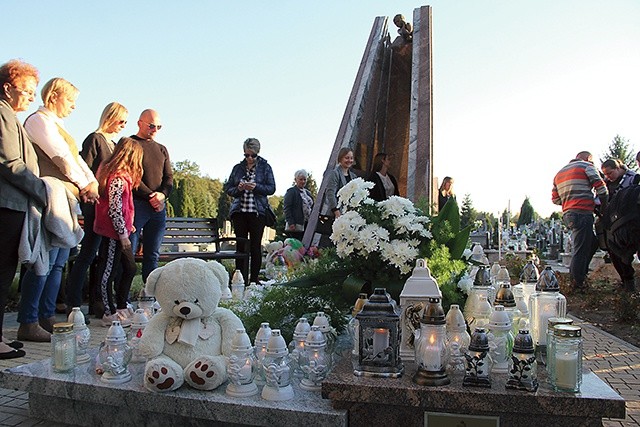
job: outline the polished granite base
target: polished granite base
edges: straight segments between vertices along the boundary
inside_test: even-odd
[[[396,425],[400,419],[404,426],[438,425],[437,421],[426,425],[426,412],[457,414],[486,417],[490,420],[499,420],[499,424],[481,424],[489,425],[533,427],[570,426],[602,426],[602,418],[625,418],[625,402],[618,394],[592,372],[584,373],[580,394],[553,392],[547,383],[544,370],[539,376],[540,386],[537,392],[506,390],[507,374],[493,375],[491,388],[462,387],[463,374],[452,375],[450,385],[435,387],[420,386],[412,382],[412,378],[417,369],[415,364],[405,362],[405,374],[399,379],[381,379],[355,376],[349,360],[343,360],[334,369],[322,386],[322,397],[332,400],[334,408],[349,410],[349,426]],[[474,425],[460,416],[458,420],[447,425]]]
[[[289,426],[297,425],[314,426],[347,426],[347,412],[343,409],[333,409],[329,401],[322,399],[319,392],[307,392],[294,383],[294,399],[287,401],[273,402],[264,400],[258,395],[245,398],[231,397],[225,393],[226,384],[213,391],[200,391],[184,386],[174,392],[162,393],[152,393],[143,387],[143,363],[129,365],[133,380],[123,384],[109,384],[102,382],[96,373],[92,362],[76,367],[73,372],[62,374],[52,372],[49,359],[0,372],[0,387],[29,392],[30,416],[62,423],[86,426],[112,425],[123,426],[165,426],[169,425],[202,426],[224,425]]]

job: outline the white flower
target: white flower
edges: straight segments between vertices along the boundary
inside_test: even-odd
[[[471,277],[467,274],[465,274],[459,281],[457,285],[464,293],[468,295],[473,285],[473,281]]]
[[[338,200],[338,208],[345,207],[348,209],[354,209],[360,206],[365,200],[369,199],[369,189],[373,188],[374,184],[371,182],[366,181],[361,178],[357,178],[352,180],[345,185],[337,192]]]
[[[384,201],[378,202],[378,206],[380,206],[383,210],[382,218],[397,217],[401,216],[407,213],[415,213],[416,210],[413,204],[410,200],[397,196],[392,196]]]

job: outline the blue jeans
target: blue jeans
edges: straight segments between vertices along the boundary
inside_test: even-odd
[[[82,294],[87,272],[94,260],[101,243],[102,237],[93,231],[93,226],[95,218],[95,209],[94,205],[88,204],[82,204],[82,210],[84,218],[84,236],[81,243],[80,251],[77,256],[67,279],[66,298],[66,303],[69,309],[76,307],[82,306]]]
[[[567,212],[563,214],[563,222],[571,232],[571,236],[573,245],[573,255],[570,266],[570,274],[575,283],[578,288],[583,286],[587,275],[590,262],[598,247],[598,243],[593,229],[594,221],[594,217],[592,213],[583,213]]]
[[[62,277],[62,273],[70,252],[70,248],[52,248],[49,253],[49,273],[44,276],[36,276],[32,269],[28,270],[25,274],[22,281],[21,290],[20,306],[18,314],[18,322],[23,324],[36,323],[39,317],[45,319],[55,316],[56,298],[59,290]]]
[[[148,276],[158,265],[160,247],[164,236],[166,220],[166,208],[158,212],[155,211],[149,202],[136,199],[134,199],[135,216],[134,223],[136,230],[130,237],[133,253],[136,253],[140,237],[142,231],[143,256],[142,269],[142,278],[145,283]]]

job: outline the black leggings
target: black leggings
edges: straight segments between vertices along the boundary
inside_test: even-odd
[[[2,332],[4,313],[8,297],[9,291],[16,273],[18,261],[18,249],[25,216],[26,213],[4,208],[0,208],[0,247],[3,253],[0,257],[0,337]]]
[[[132,250],[123,250],[120,241],[109,238],[103,237],[101,242],[98,269],[98,276],[100,280],[99,296],[104,306],[104,314],[110,315],[116,312],[116,309],[126,309],[131,285],[136,273],[136,266],[134,256]],[[115,268],[119,262],[123,270],[118,283],[114,283],[115,297],[115,306],[111,284],[116,277],[117,268]]]

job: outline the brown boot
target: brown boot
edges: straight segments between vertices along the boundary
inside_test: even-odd
[[[51,342],[51,334],[45,330],[37,323],[21,323],[19,327],[17,332],[18,340],[24,341],[41,342]]]
[[[55,316],[51,316],[53,317],[45,318],[39,318],[39,324],[43,329],[51,334],[53,333],[53,325],[58,322],[57,321]]]

